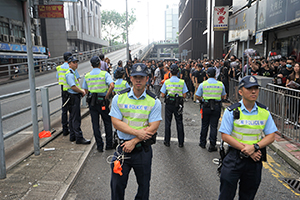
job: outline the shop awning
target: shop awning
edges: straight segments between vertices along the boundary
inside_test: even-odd
[[[0,58],[4,58],[9,59],[9,58],[18,59],[26,59],[27,57],[27,53],[18,53],[4,52],[0,52]],[[41,54],[33,54],[33,58],[36,59],[47,59],[48,57],[47,55]]]

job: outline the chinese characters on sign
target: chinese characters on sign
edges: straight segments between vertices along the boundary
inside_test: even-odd
[[[64,18],[64,12],[63,5],[40,5],[39,4],[38,9],[39,18]]]
[[[228,29],[228,13],[229,7],[227,6],[221,6],[217,7],[214,7],[214,11],[213,20],[214,22],[213,27],[213,31],[227,31]]]

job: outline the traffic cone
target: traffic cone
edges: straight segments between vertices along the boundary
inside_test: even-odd
[[[39,133],[39,138],[42,138],[51,137],[51,133],[52,132],[48,131],[43,130],[43,131]]]

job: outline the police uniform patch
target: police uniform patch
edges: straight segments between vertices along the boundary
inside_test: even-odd
[[[142,72],[142,69],[140,65],[138,65],[136,69],[136,71],[140,72],[141,70]]]

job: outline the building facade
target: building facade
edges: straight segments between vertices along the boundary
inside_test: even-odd
[[[9,1],[0,1],[0,65],[19,63],[27,61],[27,51],[25,35],[24,29],[23,6],[22,1],[18,0],[11,0]],[[35,18],[32,18],[31,30],[31,34],[33,45],[33,55],[34,59],[40,59],[47,58],[46,52],[46,48],[42,44],[39,25],[39,20]]]
[[[43,40],[43,44],[48,47],[51,52],[51,57],[61,56],[64,52],[69,51],[74,53],[79,52],[100,48],[104,46],[108,46],[108,42],[101,39],[101,14],[100,10],[101,6],[100,0],[78,0],[78,2],[54,2],[50,1],[40,0],[40,4],[46,5],[57,4],[62,4],[64,8],[64,18],[47,18],[41,19],[42,36]]]
[[[182,53],[185,49],[187,53],[186,59],[192,58],[193,59],[203,58],[207,51],[207,36],[202,34],[206,30],[207,24],[206,5],[206,1],[192,0],[180,0],[179,5],[179,52]]]
[[[178,40],[178,6],[176,5],[172,5],[174,6],[167,6],[166,10],[165,11],[165,40],[174,41]]]

